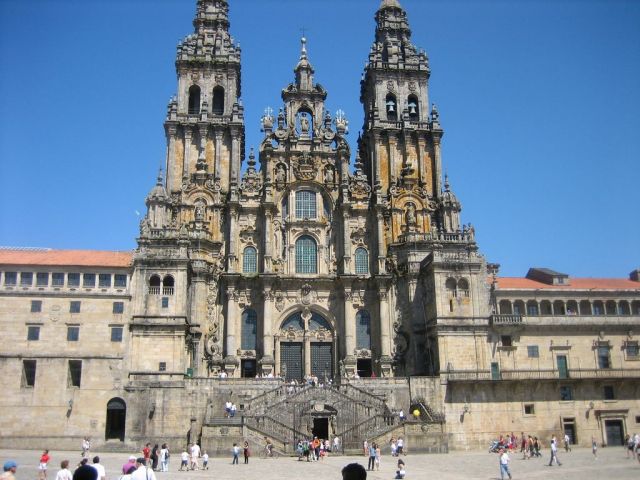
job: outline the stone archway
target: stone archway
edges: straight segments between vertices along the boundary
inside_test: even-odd
[[[125,436],[126,414],[126,403],[120,398],[113,398],[107,403],[106,416],[105,440],[116,439],[124,442]]]
[[[276,337],[276,370],[288,381],[294,380],[299,381],[310,375],[317,377],[319,382],[324,383],[333,378],[335,369],[335,337],[333,329],[329,321],[322,315],[307,308],[304,308],[289,315],[282,323]]]

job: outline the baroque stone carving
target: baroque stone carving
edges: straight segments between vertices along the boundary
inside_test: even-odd
[[[295,175],[297,179],[302,180],[313,180],[316,176],[317,170],[317,166],[315,161],[311,155],[307,152],[303,152],[299,157],[294,157],[291,162],[292,167]]]

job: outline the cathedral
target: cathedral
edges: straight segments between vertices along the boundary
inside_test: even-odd
[[[10,415],[0,419],[0,446],[44,446],[53,439],[74,449],[86,435],[99,447],[119,448],[144,440],[173,443],[174,448],[196,440],[212,451],[228,449],[229,441],[259,441],[266,434],[286,454],[298,438],[341,436],[345,448],[358,448],[362,440],[404,435],[413,451],[442,452],[452,448],[479,448],[489,439],[514,430],[546,435],[568,433],[574,442],[587,444],[592,434],[605,444],[615,444],[640,427],[640,286],[639,269],[620,279],[580,279],[546,268],[531,268],[524,278],[501,278],[498,264],[487,263],[476,242],[474,226],[460,222],[461,207],[442,168],[440,116],[429,98],[430,67],[427,55],[413,43],[407,13],[397,0],[383,0],[375,14],[375,31],[360,86],[365,121],[354,145],[347,142],[348,122],[342,111],[333,116],[324,105],[329,93],[317,81],[303,37],[292,83],[283,87],[281,107],[261,117],[263,140],[245,156],[245,117],[241,99],[241,52],[230,36],[230,9],[238,3],[225,0],[197,0],[193,32],[179,44],[176,58],[177,86],[164,123],[167,146],[166,162],[148,196],[135,252],[112,252],[0,249],[0,319],[9,341],[2,346],[0,368],[9,391],[0,404]],[[239,416],[228,419],[221,408],[228,399],[239,405]],[[412,413],[405,421],[396,414],[401,410]],[[16,417],[25,418],[20,426],[10,423]]]

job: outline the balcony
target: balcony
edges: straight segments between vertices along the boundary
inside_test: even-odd
[[[640,368],[592,369],[570,369],[566,372],[550,369],[504,370],[497,372],[492,372],[488,370],[471,370],[449,371],[443,374],[448,382],[501,381],[551,380],[561,380],[565,381],[576,380],[613,379],[621,379],[640,378]]]
[[[526,324],[525,318],[519,314],[493,314],[490,318],[490,322],[492,326],[517,326]]]

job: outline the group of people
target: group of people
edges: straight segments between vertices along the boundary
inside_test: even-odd
[[[225,416],[228,418],[234,418],[237,412],[237,408],[236,404],[228,400],[228,401],[225,402]]]
[[[307,462],[320,460],[327,456],[332,451],[336,453],[340,452],[340,441],[338,437],[335,437],[332,445],[328,439],[319,439],[316,435],[310,440],[305,438],[298,440],[296,447],[296,452],[298,456],[298,460],[300,461],[305,457]]]
[[[627,458],[636,458],[640,463],[640,435],[636,433],[632,435],[628,434],[625,439],[625,443],[627,450]]]
[[[183,471],[183,469],[187,471],[203,470],[209,470],[209,456],[206,450],[203,451],[198,444],[195,442],[187,445],[181,454],[181,462],[179,471]],[[202,459],[202,466],[200,466],[200,459]]]

